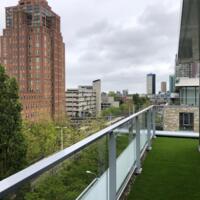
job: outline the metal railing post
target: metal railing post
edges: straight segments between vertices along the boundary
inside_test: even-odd
[[[140,123],[138,115],[136,118],[136,172],[137,176],[139,174],[141,174],[142,170],[141,166],[140,153]]]
[[[109,135],[109,200],[115,200],[116,198],[116,141],[115,134],[112,132],[110,132]]]
[[[148,144],[147,149],[148,151],[152,150],[151,141],[151,110],[148,110],[147,113],[147,132]]]
[[[153,107],[152,112],[153,112],[153,116],[151,117],[153,117],[152,121],[153,129],[153,137],[155,140],[156,136],[156,112],[155,107]]]

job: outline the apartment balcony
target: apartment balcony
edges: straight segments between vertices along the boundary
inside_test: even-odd
[[[112,200],[124,199],[133,200],[148,200],[152,199],[167,200],[191,200],[200,199],[199,181],[200,173],[199,167],[200,163],[200,154],[198,151],[198,133],[190,132],[178,132],[156,131],[156,125],[157,115],[160,111],[155,106],[151,106],[118,122],[61,151],[49,157],[44,159],[4,180],[0,181],[0,198],[34,200],[40,199],[47,200]]]

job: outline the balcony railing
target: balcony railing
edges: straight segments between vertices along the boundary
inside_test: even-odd
[[[144,154],[146,150],[151,150],[151,140],[155,135],[155,110],[154,106],[151,106],[118,122],[98,132],[75,144],[53,155],[42,160],[19,172],[1,181],[0,182],[0,198],[10,196],[12,200],[17,193],[18,190],[23,186],[30,183],[29,188],[24,193],[28,192],[29,194],[34,191],[34,188],[42,181],[50,176],[57,174],[64,169],[70,169],[69,166],[71,162],[75,163],[74,167],[77,167],[77,163],[82,160],[81,153],[87,151],[87,153],[98,153],[91,160],[87,155],[82,167],[75,173],[79,174],[78,179],[84,179],[85,173],[92,178],[85,186],[85,188],[80,188],[80,192],[74,195],[75,199],[80,200],[115,200],[121,197],[130,179],[134,173],[139,174],[141,173],[141,158]],[[104,167],[100,167],[101,170],[89,171],[91,166],[97,166],[94,162],[98,156],[98,166],[102,166],[104,163]],[[73,184],[78,187],[78,180],[73,177],[70,177],[63,181],[66,182],[74,178]],[[65,167],[61,166],[64,162]],[[123,130],[129,130],[127,131],[121,131]]]

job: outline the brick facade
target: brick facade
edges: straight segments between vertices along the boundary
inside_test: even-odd
[[[11,76],[16,78],[19,84],[20,90],[20,96],[23,107],[22,115],[24,119],[34,121],[39,119],[42,117],[49,117],[55,119],[62,117],[65,111],[65,49],[60,29],[60,17],[53,12],[46,0],[20,0],[18,5],[13,7],[6,7],[6,27],[3,31],[3,36],[0,37],[0,63],[6,68],[6,72]]]

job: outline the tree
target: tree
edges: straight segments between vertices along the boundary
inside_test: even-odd
[[[107,137],[103,137],[80,152],[76,154],[76,155],[60,164],[52,170],[39,177],[39,179],[34,182],[30,191],[25,194],[24,200],[65,200],[65,199],[69,200],[73,200],[77,198],[95,178],[98,178],[93,175],[85,173],[88,169],[99,177],[101,177],[104,172],[108,169],[108,144]],[[127,135],[123,137],[117,137],[117,155],[119,156],[127,146],[129,143],[129,139]],[[98,154],[101,152],[101,155]]]
[[[140,110],[141,105],[140,98],[138,94],[134,94],[133,97],[133,101],[135,106],[135,110],[136,112]]]
[[[60,145],[58,140],[60,139],[59,131],[57,130],[55,125],[53,121],[49,120],[40,120],[42,121],[32,123],[30,122],[25,122],[23,125],[23,133],[27,142],[28,146],[27,153],[27,160],[29,164],[33,163],[47,156],[52,154],[57,151],[60,150]]]
[[[5,72],[5,69],[0,64],[0,180],[20,170],[25,166],[26,162],[26,152],[27,146],[24,138],[21,132],[22,125],[22,121],[21,114],[22,107],[19,100],[18,87],[16,80],[14,78],[10,78]]]
[[[57,131],[61,132],[61,128],[63,131],[63,147],[66,148],[79,141],[85,137],[83,137],[81,136],[78,128],[73,125],[71,120],[66,116],[66,117],[61,120],[56,122]],[[61,145],[61,141],[60,139],[60,143]]]
[[[115,107],[112,107],[108,108],[102,111],[102,116],[106,117],[111,116],[112,116],[116,117],[121,115],[121,111],[120,108]]]
[[[117,96],[115,92],[113,91],[109,91],[108,96],[113,97],[114,97],[115,100]]]
[[[127,100],[126,102],[120,105],[120,109],[122,114],[121,115],[125,116],[130,115],[133,111],[133,101],[131,100]]]
[[[149,106],[150,104],[150,102],[148,98],[146,97],[140,97],[139,94],[134,94],[133,97],[133,102],[135,106],[135,111],[137,112],[143,108]]]
[[[133,108],[133,104],[132,100],[128,101],[126,103],[122,103],[119,107],[111,107],[106,109],[102,111],[102,116],[107,117],[111,116],[114,117],[122,116],[126,116],[132,113]]]

